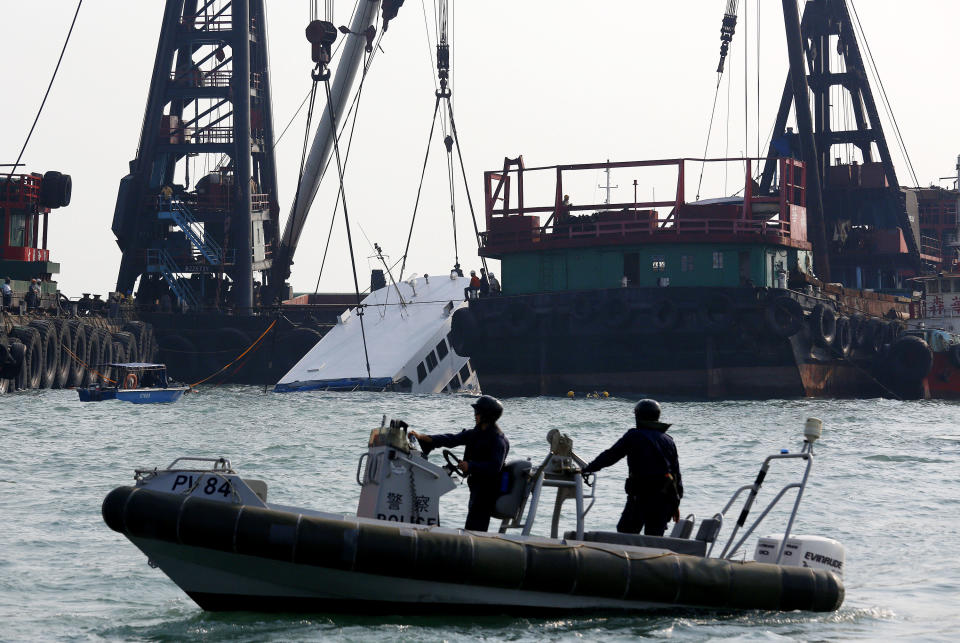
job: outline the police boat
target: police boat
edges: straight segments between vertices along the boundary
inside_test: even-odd
[[[268,503],[265,482],[241,477],[226,459],[179,458],[164,469],[135,470],[135,485],[113,489],[102,503],[105,524],[123,534],[147,556],[150,567],[158,567],[204,610],[224,610],[388,613],[539,613],[684,608],[832,612],[843,602],[843,546],[824,537],[793,535],[793,526],[814,460],[813,444],[820,434],[820,421],[808,420],[800,452],[782,452],[766,457],[754,482],[736,490],[722,511],[703,521],[693,538],[694,516],[679,521],[670,536],[658,537],[586,530],[585,520],[596,499],[596,475],[582,475],[583,462],[573,451],[573,440],[554,429],[548,435],[549,453],[538,467],[526,459],[508,463],[503,472],[503,493],[496,505],[500,533],[481,533],[440,526],[440,496],[455,488],[456,456],[444,450],[445,467],[428,461],[401,422],[384,423],[372,433],[355,471],[361,494],[356,517]],[[792,460],[804,465],[801,480],[783,487],[752,522],[747,521],[770,465]],[[783,534],[761,537],[750,561],[741,549],[776,504],[793,490],[796,496]],[[549,537],[532,534],[544,488],[557,489]],[[558,535],[561,507],[568,498],[575,501],[576,530]],[[742,498],[742,508],[719,555],[713,553],[726,516]]]
[[[80,402],[96,402],[110,400],[118,400],[138,404],[171,403],[177,401],[191,387],[181,386],[171,386],[167,377],[166,366],[161,363],[112,363],[104,366],[117,379],[109,379],[112,385],[96,382],[85,388],[77,387]]]

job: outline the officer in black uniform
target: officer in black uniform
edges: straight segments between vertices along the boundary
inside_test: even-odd
[[[467,476],[470,492],[469,509],[464,529],[478,531],[487,531],[496,500],[500,493],[501,471],[509,449],[509,442],[496,423],[503,411],[503,404],[492,396],[484,395],[471,405],[475,414],[475,428],[454,434],[426,435],[413,431],[409,432],[420,442],[424,455],[435,448],[446,448],[465,445],[464,456],[458,466],[461,472]]]
[[[582,470],[584,474],[594,472],[614,464],[626,456],[628,461],[629,475],[625,485],[627,501],[617,528],[617,532],[638,534],[643,528],[646,535],[662,536],[671,517],[676,521],[679,517],[679,502],[683,495],[683,489],[676,447],[672,438],[665,433],[670,425],[659,422],[661,407],[655,400],[643,399],[635,407],[636,428],[629,430],[610,448],[599,455]]]

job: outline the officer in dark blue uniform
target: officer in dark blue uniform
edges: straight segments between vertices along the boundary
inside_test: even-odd
[[[655,400],[643,399],[635,407],[636,428],[629,430],[610,448],[599,455],[582,470],[584,474],[594,472],[614,464],[626,456],[628,461],[629,475],[625,485],[627,501],[617,528],[617,532],[638,534],[643,528],[646,535],[662,536],[671,517],[676,521],[679,517],[679,502],[683,495],[683,489],[676,447],[672,438],[665,433],[670,425],[659,422],[661,407]]]
[[[496,423],[503,411],[503,405],[495,397],[484,395],[471,405],[475,413],[475,428],[454,434],[426,435],[411,431],[412,435],[418,440],[425,455],[435,448],[446,448],[465,445],[464,456],[458,466],[461,472],[467,476],[470,492],[469,509],[464,529],[478,531],[487,531],[496,500],[500,493],[501,471],[509,449],[509,442]]]

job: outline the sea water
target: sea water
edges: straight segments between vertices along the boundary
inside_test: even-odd
[[[272,393],[258,387],[205,388],[173,405],[134,405],[122,402],[80,403],[75,391],[32,391],[0,396],[0,640],[199,640],[210,641],[321,640],[500,640],[757,639],[834,640],[895,638],[955,640],[960,634],[960,404],[940,402],[790,400],[755,402],[664,402],[664,417],[678,446],[685,490],[681,513],[705,518],[720,510],[737,487],[751,483],[765,457],[782,449],[799,450],[806,417],[821,417],[825,428],[793,533],[835,537],[846,546],[846,599],[839,612],[828,614],[672,610],[656,614],[572,615],[546,619],[503,616],[461,617],[444,608],[431,617],[371,613],[365,616],[204,613],[135,547],[103,523],[99,506],[111,488],[132,483],[134,467],[163,467],[179,456],[225,456],[241,474],[267,481],[271,501],[337,512],[355,512],[359,489],[354,476],[368,436],[384,415],[405,420],[418,432],[451,432],[470,425],[469,397],[390,394]],[[587,461],[612,444],[631,423],[633,399],[508,398],[501,426],[511,442],[510,458],[541,460],[547,454],[546,433],[554,427],[573,437],[575,451]],[[622,505],[625,461],[599,473],[599,500],[587,516],[587,529],[614,529]],[[774,463],[754,511],[754,517],[783,485],[799,479],[803,464],[797,460]],[[441,521],[448,526],[462,525],[468,493],[463,485],[442,498]],[[782,532],[792,502],[783,502],[757,535]],[[548,530],[552,500],[546,499],[538,531]],[[733,509],[720,539],[724,542],[740,508]],[[560,528],[573,529],[570,502]],[[739,555],[753,556],[754,536]]]

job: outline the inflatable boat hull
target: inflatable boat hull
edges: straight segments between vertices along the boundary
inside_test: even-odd
[[[266,508],[226,503],[132,487],[119,487],[106,496],[101,512],[107,525],[126,536],[205,610],[224,610],[406,613],[411,611],[432,613],[440,609],[461,613],[492,612],[557,612],[607,610],[639,610],[687,607],[738,609],[834,611],[842,604],[844,592],[841,580],[831,571],[705,558],[648,548],[540,538],[503,536],[306,512],[284,508]]]

